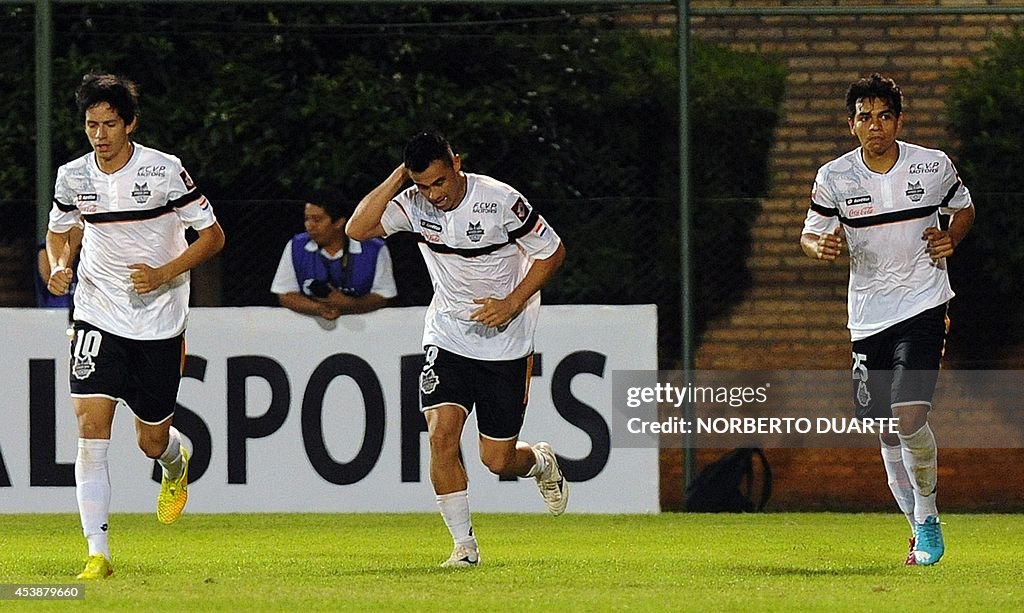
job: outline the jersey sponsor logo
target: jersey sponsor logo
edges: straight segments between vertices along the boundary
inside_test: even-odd
[[[134,188],[131,194],[132,197],[138,204],[143,205],[148,201],[152,194],[148,187],[148,182],[144,182],[140,184],[138,183],[134,183]]]
[[[482,238],[485,232],[482,227],[482,222],[470,222],[469,227],[466,232],[467,237],[474,243],[479,242]]]
[[[423,232],[422,235],[424,239],[431,243],[441,243],[442,241],[440,235],[436,233],[430,232]]]
[[[865,204],[871,203],[872,199],[871,195],[864,195],[851,198],[847,198],[845,202],[847,207],[850,207]]]
[[[98,195],[95,193],[84,193],[76,195],[75,199],[78,204],[79,210],[84,213],[94,213],[98,208],[95,203],[98,201]],[[83,203],[92,203],[94,204],[81,204]]]
[[[182,169],[180,176],[187,190],[191,190],[195,188],[194,182],[190,176],[185,169]]]
[[[420,219],[420,227],[437,232],[442,231],[442,225],[426,220]]]
[[[870,206],[864,206],[848,209],[846,216],[850,218],[855,218],[875,214],[875,207],[868,205]]]
[[[908,182],[906,193],[906,196],[915,203],[921,201],[925,193],[925,190],[922,186],[920,181],[915,182]]]
[[[498,207],[498,202],[474,202],[472,208],[472,213],[497,213]]]
[[[148,165],[140,166],[137,172],[137,177],[166,177],[167,166]]]
[[[935,161],[931,162],[910,164],[910,174],[930,174],[939,172],[940,165],[940,161]]]
[[[530,208],[522,198],[518,198],[516,202],[512,205],[511,210],[520,221],[525,221],[530,213]]]

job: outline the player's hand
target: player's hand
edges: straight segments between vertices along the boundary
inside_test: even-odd
[[[487,297],[489,298],[474,299],[474,303],[482,306],[471,313],[471,320],[481,323],[487,326],[497,328],[505,325],[517,316],[522,309],[524,305],[517,304],[508,298],[502,299]]]
[[[128,266],[132,271],[130,275],[130,279],[134,290],[140,295],[154,291],[166,282],[162,274],[160,269],[151,267],[143,263],[136,263]]]
[[[52,271],[47,283],[47,288],[50,293],[58,296],[65,295],[69,290],[73,275],[73,271],[69,268],[65,267],[57,268]]]
[[[835,261],[841,252],[844,236],[844,227],[840,225],[833,233],[825,234],[819,236],[817,242],[815,251],[819,260],[831,261]]]
[[[933,261],[937,261],[943,258],[951,256],[954,252],[955,246],[951,237],[947,231],[942,231],[935,227],[930,227],[925,229],[922,235],[922,240],[927,241],[927,245],[926,249],[930,257]]]

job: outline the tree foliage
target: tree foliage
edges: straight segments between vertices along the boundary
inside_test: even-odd
[[[622,27],[590,10],[575,14],[547,6],[248,5],[211,3],[199,5],[56,5],[54,165],[83,153],[87,146],[70,100],[82,74],[93,68],[126,74],[141,83],[143,112],[137,140],[179,155],[213,201],[299,199],[308,188],[339,184],[355,199],[374,186],[399,163],[402,145],[416,130],[440,129],[463,156],[465,169],[490,174],[519,188],[543,212],[568,245],[569,260],[545,296],[548,301],[607,303],[658,302],[663,344],[672,353],[678,345],[679,277],[679,184],[678,101],[675,39],[650,36]],[[697,312],[702,324],[726,310],[745,288],[750,229],[768,184],[767,159],[785,80],[780,63],[696,42],[694,46],[690,104],[695,136],[691,150],[696,217]],[[3,84],[26,93],[4,104],[29,105],[27,67],[20,68],[20,80],[2,75]],[[0,146],[30,147],[24,137],[9,122],[0,128]],[[5,183],[31,185],[31,169],[5,175]],[[31,40],[18,39],[23,48],[0,50],[1,58],[24,57]],[[252,262],[256,256],[251,239],[236,257]],[[267,260],[275,264],[281,247],[269,240]],[[248,282],[264,294],[269,278]],[[288,218],[271,222],[289,228],[301,220]],[[31,110],[18,107],[10,113],[28,118]]]
[[[955,76],[948,93],[947,110],[957,144],[954,151],[958,167],[978,209],[974,227],[949,266],[954,286],[960,297],[953,305],[963,307],[965,317],[960,318],[982,342],[976,344],[987,353],[1010,347],[1024,336],[1019,332],[1022,313],[1019,287],[1020,271],[1024,264],[1024,247],[1013,239],[1024,232],[1024,221],[1017,211],[1024,203],[1024,175],[1019,171],[1024,164],[1024,33],[1019,29],[1007,35],[995,38],[993,46]]]

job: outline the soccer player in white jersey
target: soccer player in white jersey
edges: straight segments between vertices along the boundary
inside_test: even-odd
[[[347,225],[348,236],[360,241],[405,231],[420,233],[421,248],[435,292],[427,311],[423,337],[425,361],[420,377],[420,401],[428,427],[430,450],[430,474],[440,512],[454,540],[453,552],[443,567],[464,567],[478,564],[481,558],[471,524],[466,471],[460,457],[460,440],[468,414],[476,407],[481,461],[496,475],[534,477],[549,511],[556,516],[565,511],[569,491],[549,443],[531,445],[518,439],[524,418],[532,369],[533,339],[540,307],[540,289],[564,260],[565,249],[556,233],[517,190],[488,176],[462,172],[461,159],[442,136],[424,133],[413,137],[405,147],[404,162],[360,202]],[[403,190],[410,178],[414,185]]]
[[[935,439],[927,421],[948,326],[945,308],[954,294],[949,285],[946,262],[970,230],[975,214],[969,194],[948,157],[942,152],[897,140],[903,121],[901,91],[892,80],[875,74],[851,84],[846,96],[849,130],[861,142],[858,148],[824,165],[817,173],[800,244],[804,253],[815,260],[835,261],[845,240],[850,254],[848,313],[852,341],[854,404],[858,418],[899,418],[899,434],[881,434],[881,452],[889,486],[912,529],[907,565],[937,564],[945,550],[936,504],[937,454]],[[953,215],[945,230],[939,216]]]
[[[184,339],[189,297],[189,271],[220,251],[225,237],[207,199],[198,191],[176,157],[133,143],[132,136],[138,125],[139,105],[136,84],[122,76],[87,74],[76,92],[76,103],[92,152],[59,167],[46,239],[51,271],[47,289],[58,296],[67,292],[71,277],[65,249],[74,228],[84,227],[78,271],[70,361],[70,387],[79,433],[75,470],[77,499],[89,556],[79,579],[104,579],[113,573],[108,538],[108,522],[111,493],[107,455],[116,402],[122,401],[134,412],[138,447],[162,467],[163,477],[157,505],[157,520],[169,525],[179,517],[187,499],[188,453],[172,421],[185,351]],[[199,236],[190,246],[184,237],[187,226],[197,230]]]

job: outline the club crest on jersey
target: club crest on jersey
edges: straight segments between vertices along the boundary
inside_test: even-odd
[[[906,191],[906,196],[915,203],[921,201],[925,193],[925,190],[922,186],[920,181],[915,182],[908,182],[908,187]]]
[[[148,201],[152,194],[148,187],[148,182],[144,182],[140,184],[138,183],[134,183],[134,188],[131,194],[132,197],[138,204],[143,205]]]
[[[470,222],[466,234],[469,239],[474,243],[479,242],[482,238],[484,234],[484,230],[482,228],[482,222]]]
[[[420,388],[421,392],[428,395],[434,392],[439,383],[439,379],[433,369],[429,369],[422,372],[420,376]]]

